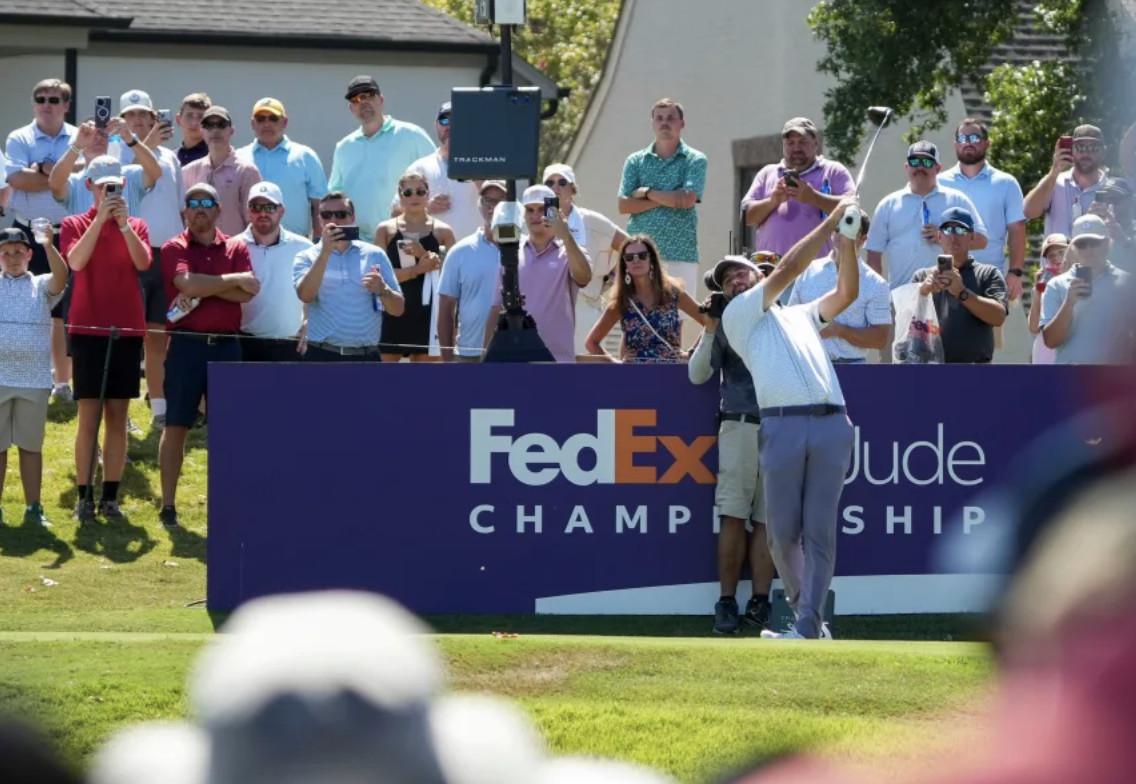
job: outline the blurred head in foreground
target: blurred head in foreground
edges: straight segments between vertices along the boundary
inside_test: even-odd
[[[545,761],[546,750],[543,738],[521,710],[503,699],[479,695],[453,695],[437,699],[430,711],[431,736],[447,784],[531,784]]]
[[[208,745],[204,732],[188,723],[154,722],[128,728],[113,735],[93,758],[88,776],[88,784],[205,784],[208,758]]]
[[[80,784],[80,779],[61,762],[58,755],[45,738],[21,724],[0,718],[0,780],[5,784]]]

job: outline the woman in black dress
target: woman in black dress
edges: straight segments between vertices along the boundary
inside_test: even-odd
[[[422,174],[408,170],[399,180],[397,195],[402,214],[380,224],[375,234],[374,243],[386,251],[401,287],[406,304],[404,313],[398,317],[383,316],[380,345],[383,362],[397,362],[406,356],[412,361],[422,361],[439,355],[437,338],[435,306],[444,250],[454,245],[452,228],[428,214],[429,186]]]

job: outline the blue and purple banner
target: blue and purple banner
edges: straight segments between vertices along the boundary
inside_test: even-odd
[[[211,609],[231,609],[250,597],[335,586],[378,590],[423,613],[590,612],[703,612],[716,595],[714,492],[716,384],[692,386],[684,366],[237,364],[210,367],[208,598]],[[977,499],[1004,475],[1017,453],[1038,431],[1040,420],[1021,414],[1023,402],[1051,422],[1078,409],[1080,380],[1075,369],[1047,367],[842,367],[838,370],[858,437],[842,503],[836,585],[839,611],[919,611],[919,597],[949,590],[941,579],[969,582],[967,575],[937,575],[933,552],[945,536],[996,524]],[[876,604],[863,598],[865,591],[900,593]],[[912,577],[923,579],[922,590],[908,591]]]

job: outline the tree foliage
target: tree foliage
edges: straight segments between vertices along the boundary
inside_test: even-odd
[[[541,162],[545,163],[565,158],[584,114],[592,91],[600,79],[621,6],[620,0],[589,0],[585,2],[568,2],[549,0],[527,0],[528,23],[513,35],[514,52],[543,72],[559,85],[570,89],[569,99],[561,102],[558,113],[541,125]],[[473,18],[474,0],[423,0],[428,4],[470,24]]]
[[[838,159],[853,160],[866,131],[865,107],[886,104],[913,123],[911,135],[916,138],[927,129],[942,126],[947,120],[945,104],[950,91],[969,80],[979,80],[981,67],[987,63],[994,47],[1011,36],[1016,15],[1016,0],[823,0],[811,10],[807,23],[827,47],[817,69],[834,77],[835,85],[827,91],[824,107],[826,144]]]

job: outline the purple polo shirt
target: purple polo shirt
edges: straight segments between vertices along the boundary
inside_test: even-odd
[[[1072,170],[1059,173],[1045,215],[1045,234],[1060,233],[1070,236],[1072,232],[1072,223],[1079,217],[1087,213],[1093,202],[1095,194],[1103,186],[1108,176],[1102,173],[1097,183],[1083,190],[1076,183]]]
[[[824,220],[824,214],[818,209],[790,199],[770,214],[764,223],[756,228],[754,250],[769,251],[782,255]],[[799,176],[817,192],[840,196],[852,193],[854,186],[852,176],[843,164],[818,156],[813,165]],[[769,164],[759,171],[741,203],[743,214],[747,202],[761,200],[770,196],[787,168],[783,160],[777,164]],[[821,251],[821,258],[832,248],[828,242]]]
[[[526,238],[519,254],[518,274],[520,291],[524,298],[524,307],[536,322],[537,331],[557,362],[575,362],[575,302],[578,286],[570,275],[568,256],[563,244],[554,238],[541,253],[537,252],[530,239]],[[501,306],[501,290],[499,285],[494,297],[494,305]]]

